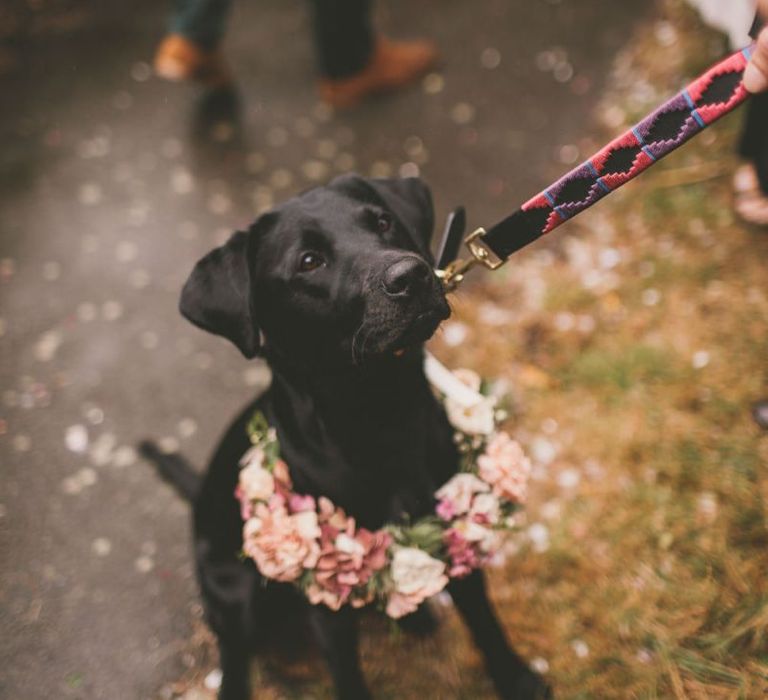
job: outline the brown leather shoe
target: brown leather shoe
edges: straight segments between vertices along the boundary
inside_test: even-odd
[[[396,89],[413,81],[422,75],[435,65],[438,57],[436,46],[431,41],[393,41],[383,37],[377,40],[371,61],[365,69],[351,77],[340,79],[320,79],[319,84],[319,93],[322,100],[333,107],[341,109],[354,106],[367,96],[376,93]]]
[[[195,81],[212,88],[226,85],[232,82],[231,75],[219,51],[207,51],[188,39],[178,34],[170,34],[162,41],[157,50],[154,61],[155,72],[161,77],[173,81]]]

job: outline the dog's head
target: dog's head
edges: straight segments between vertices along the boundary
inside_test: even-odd
[[[263,338],[272,351],[312,364],[360,363],[373,358],[395,354],[426,341],[450,312],[442,287],[433,270],[429,243],[433,226],[433,211],[430,190],[417,178],[371,180],[349,174],[294,198],[262,216],[246,231],[235,233],[226,244],[212,251],[197,263],[181,294],[180,310],[193,324],[231,340],[247,358],[260,353]]]

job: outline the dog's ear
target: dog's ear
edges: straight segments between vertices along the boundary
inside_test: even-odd
[[[252,359],[260,350],[260,333],[252,314],[251,303],[251,286],[249,256],[250,244],[263,217],[248,231],[235,232],[226,243],[210,252],[197,263],[182,290],[179,306],[181,314],[195,325],[207,331],[227,338],[237,346],[245,357]]]
[[[405,178],[381,179],[373,179],[369,181],[371,185],[412,235],[420,253],[433,263],[430,245],[434,224],[434,209],[431,193],[427,185],[419,178],[413,177]]]

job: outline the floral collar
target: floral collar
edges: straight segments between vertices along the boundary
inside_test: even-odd
[[[286,463],[280,459],[276,433],[260,412],[255,414],[247,428],[253,445],[242,459],[236,495],[242,507],[244,555],[253,559],[263,577],[297,585],[313,604],[323,604],[335,610],[347,604],[357,608],[377,601],[393,619],[414,611],[422,601],[444,589],[451,577],[462,577],[484,564],[499,549],[502,534],[515,528],[514,515],[525,500],[530,464],[519,444],[496,426],[506,417],[494,397],[481,393],[481,377],[466,369],[450,373],[429,355],[425,367],[447,412],[461,456],[461,470],[435,493],[436,513],[407,524],[389,524],[374,532],[357,526],[354,519],[326,498],[295,494]]]

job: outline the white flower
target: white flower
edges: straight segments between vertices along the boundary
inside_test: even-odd
[[[482,382],[482,380],[479,374],[473,370],[466,368],[458,368],[451,373],[464,384],[474,391],[479,392]]]
[[[492,397],[487,397],[476,403],[466,407],[450,399],[446,399],[445,406],[449,421],[458,431],[471,435],[490,435],[493,431],[495,426],[494,422],[496,399]]]
[[[253,461],[240,471],[239,480],[239,484],[243,494],[250,502],[256,500],[263,501],[268,500],[275,490],[274,479],[272,475],[269,471],[262,467],[258,461]]]
[[[421,549],[410,547],[399,547],[394,554],[391,566],[391,576],[396,592],[411,597],[418,597],[422,600],[442,590],[449,581],[445,575],[445,564],[429,555]]]
[[[480,516],[486,522],[492,525],[498,522],[500,514],[500,506],[499,501],[496,495],[492,493],[481,493],[475,496],[470,508],[470,516]]]
[[[295,529],[300,535],[306,539],[315,539],[320,537],[321,533],[318,521],[318,517],[316,511],[301,511],[290,516],[295,525]]]
[[[460,473],[455,475],[438,490],[435,495],[439,501],[447,501],[451,504],[454,515],[459,515],[468,512],[472,503],[474,495],[490,491],[490,486],[485,482],[473,474],[465,473]]]
[[[241,468],[252,464],[259,466],[263,466],[266,458],[264,451],[260,446],[254,445],[245,452],[240,461]]]
[[[458,521],[454,526],[456,530],[466,541],[476,543],[482,552],[487,553],[494,551],[498,548],[500,538],[498,533],[491,529],[478,523],[468,520]]]
[[[446,388],[444,405],[450,422],[458,430],[469,435],[488,435],[494,430],[495,423],[494,419],[496,402],[496,397],[486,397],[479,393],[481,382],[480,375],[468,369],[458,369],[453,372],[453,382],[456,378],[471,391],[452,392]]]
[[[334,545],[337,550],[345,554],[361,556],[365,554],[365,549],[362,543],[345,533],[340,533],[336,538]]]
[[[386,612],[390,617],[397,618],[416,610],[423,600],[440,592],[448,584],[448,578],[445,574],[445,564],[430,556],[422,550],[409,547],[399,547],[393,555],[390,571],[394,589],[391,593],[387,603]]]

